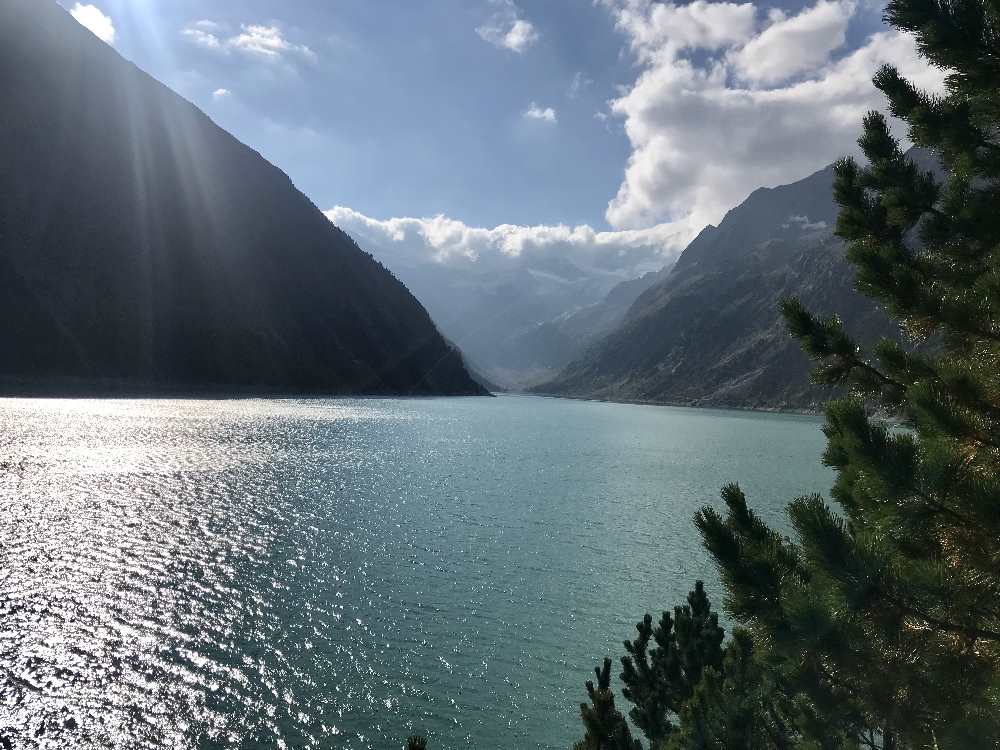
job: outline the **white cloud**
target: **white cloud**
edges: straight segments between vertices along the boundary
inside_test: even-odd
[[[308,46],[292,44],[285,39],[280,28],[274,26],[254,25],[241,25],[241,33],[226,41],[233,48],[264,57],[279,58],[287,54],[297,55],[311,62],[316,62],[316,55]]]
[[[231,91],[225,88],[219,88],[214,91],[212,95],[215,100],[220,100],[231,96]]]
[[[798,215],[792,215],[787,218],[785,223],[781,226],[786,229],[794,227],[809,231],[820,230],[824,230],[828,228],[827,222],[821,220],[816,222],[811,222],[808,216]]]
[[[786,17],[779,11],[773,18],[774,22],[734,54],[732,61],[736,70],[746,80],[765,83],[776,83],[793,77],[804,71],[814,70],[829,60],[831,53],[844,45],[848,23],[855,7],[853,0],[819,0],[817,4],[790,18]]]
[[[227,36],[221,33],[223,29],[222,25],[209,20],[200,20],[183,28],[181,33],[194,43],[207,49],[223,52],[237,51],[263,59],[276,61],[291,58],[296,58],[311,63],[317,62],[317,56],[311,48],[304,44],[294,44],[285,37],[281,28],[275,25],[242,24],[239,33],[231,34]]]
[[[509,262],[547,254],[563,254],[581,267],[601,268],[625,278],[631,278],[649,270],[657,269],[674,260],[682,248],[684,239],[675,228],[665,225],[640,230],[598,231],[587,225],[501,225],[491,228],[475,227],[442,215],[426,218],[405,217],[382,220],[372,218],[347,207],[338,206],[325,212],[328,219],[357,238],[390,266],[427,262],[455,265],[476,264],[485,270]]]
[[[692,238],[705,224],[717,222],[756,187],[788,183],[804,176],[847,153],[855,153],[863,115],[871,108],[884,108],[884,99],[870,82],[879,65],[889,61],[919,85],[940,91],[943,75],[920,60],[912,37],[889,30],[872,35],[856,50],[840,53],[847,24],[855,9],[854,0],[821,0],[792,17],[773,12],[757,26],[758,11],[750,4],[693,2],[685,7],[642,0],[608,0],[618,29],[624,33],[641,68],[636,82],[610,103],[611,112],[623,119],[632,150],[618,194],[609,202],[606,216],[612,226],[638,228],[664,223]]]
[[[604,3],[612,7],[618,29],[626,34],[633,50],[641,62],[651,63],[658,60],[667,60],[686,50],[698,49],[712,51],[747,41],[753,36],[755,25],[755,7],[752,3],[714,2],[699,0],[683,5],[668,3],[654,3],[649,0],[608,0]]]
[[[526,119],[535,120],[553,124],[557,123],[557,115],[555,111],[552,107],[541,108],[536,103],[532,102],[531,106],[521,114]]]
[[[203,24],[211,24],[212,22],[200,21],[182,29],[182,34],[188,38],[194,43],[207,48],[218,50],[223,48],[223,44],[219,37],[212,31],[217,25],[208,26]]]
[[[567,90],[567,97],[571,99],[576,99],[582,92],[593,84],[593,80],[589,78],[581,71],[577,71],[574,75]]]
[[[539,33],[531,22],[521,18],[521,12],[517,5],[511,0],[492,0],[497,9],[486,23],[476,28],[477,34],[485,41],[499,48],[503,48],[518,53],[522,53],[539,39]]]
[[[70,11],[71,16],[82,25],[103,41],[109,44],[114,44],[116,32],[112,19],[101,11],[97,6],[90,4],[84,4],[77,2]]]

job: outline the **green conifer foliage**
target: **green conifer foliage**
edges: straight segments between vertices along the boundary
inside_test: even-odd
[[[636,625],[638,638],[624,643],[627,655],[622,658],[623,696],[634,705],[628,715],[655,748],[674,730],[673,720],[691,696],[705,669],[721,666],[723,653],[722,644],[724,633],[718,622],[717,614],[713,613],[702,582],[698,581],[693,592],[689,592],[687,605],[675,608],[673,618],[665,611],[654,629],[650,614]],[[648,648],[651,640],[656,644],[653,648]]]
[[[782,538],[753,515],[737,486],[724,488],[725,513],[705,508],[695,520],[722,573],[730,614],[748,626],[794,691],[797,703],[820,715],[838,715],[856,743],[887,748],[996,748],[1000,744],[1000,138],[1000,4],[994,0],[890,0],[885,16],[892,25],[916,35],[921,54],[948,73],[946,96],[920,92],[890,66],[879,71],[874,80],[922,153],[905,155],[881,113],[868,113],[859,142],[869,165],[846,159],[838,163],[835,196],[841,207],[837,231],[846,240],[860,290],[876,299],[900,324],[904,343],[883,341],[867,356],[836,319],[819,320],[797,299],[783,303],[789,328],[816,362],[815,381],[845,386],[849,395],[827,405],[825,463],[837,471],[831,504],[816,496],[798,498],[788,507],[797,541]],[[940,168],[927,168],[927,153],[939,160]]]
[[[585,737],[574,745],[575,750],[642,750],[640,742],[633,738],[630,728],[623,714],[616,708],[614,694],[610,686],[611,659],[606,658],[601,667],[595,667],[597,682],[596,688],[592,680],[585,683],[590,703],[581,703],[581,716],[585,729]]]
[[[755,657],[751,635],[746,630],[737,629],[727,646],[722,664],[707,669],[680,713],[679,730],[672,735],[665,747],[669,750],[730,750],[735,747],[756,750],[791,748],[793,735],[781,715],[780,692],[775,689],[766,670]]]
[[[637,624],[638,638],[625,642],[626,655],[622,659],[623,696],[633,706],[628,716],[647,738],[649,750],[710,750],[716,748],[791,748],[797,735],[788,717],[798,711],[776,682],[776,672],[759,660],[750,633],[738,629],[724,647],[724,634],[700,580],[684,606],[675,607],[673,618],[665,611],[655,628],[650,614]],[[586,683],[591,702],[580,706],[586,737],[574,746],[578,750],[641,750],[641,742],[633,737],[628,722],[615,705],[610,683],[611,659],[605,659],[603,666],[596,669],[598,684]],[[814,718],[817,736],[843,736],[818,718],[803,715],[799,718]],[[842,747],[841,743],[801,747]]]

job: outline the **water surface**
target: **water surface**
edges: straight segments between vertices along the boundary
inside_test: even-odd
[[[0,400],[0,735],[18,748],[294,748],[397,748],[412,731],[430,734],[433,748],[487,747],[566,748],[580,735],[578,709],[591,668],[607,654],[616,658],[640,615],[678,604],[697,577],[721,600],[716,578],[690,520],[725,482],[738,479],[763,517],[780,524],[783,505],[797,494],[827,490],[832,475],[817,462],[824,441],[816,418],[501,396],[495,399],[347,400]]]

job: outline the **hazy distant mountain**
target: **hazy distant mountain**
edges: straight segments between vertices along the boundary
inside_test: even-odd
[[[797,295],[816,313],[840,313],[848,329],[867,342],[896,330],[870,300],[853,290],[853,271],[844,258],[844,244],[832,234],[837,212],[832,196],[833,168],[829,167],[793,184],[754,192],[740,206],[728,212],[718,227],[708,226],[685,250],[673,269],[638,297],[616,329],[536,390],[552,394],[611,399],[764,408],[806,408],[818,405],[829,393],[808,383],[808,360],[787,333],[777,307],[782,296]]]
[[[655,238],[630,238],[604,243],[561,235],[580,231],[564,227],[545,228],[542,237],[517,237],[518,251],[512,251],[505,244],[514,241],[499,228],[493,230],[435,225],[436,219],[377,222],[343,208],[327,213],[374,253],[424,304],[443,333],[463,350],[472,366],[485,377],[505,387],[521,387],[551,377],[592,339],[591,331],[603,334],[619,320],[642,286],[635,278],[666,263],[662,241]],[[447,241],[435,245],[443,235]]]
[[[613,331],[624,318],[634,301],[647,289],[666,275],[670,268],[656,272],[647,272],[640,277],[617,284],[599,301],[580,307],[574,306],[559,316],[520,330],[502,339],[494,353],[495,367],[507,381],[520,386],[528,386],[550,379],[594,343]]]
[[[455,349],[439,335],[427,313],[402,284],[325,218],[283,173],[214,124],[202,112],[133,66],[79,25],[52,0],[3,0],[0,4],[0,89],[3,95],[0,140],[0,374],[6,387],[60,385],[157,388],[242,387],[344,393],[480,393]]]

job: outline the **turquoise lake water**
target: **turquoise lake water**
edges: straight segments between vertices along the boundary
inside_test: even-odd
[[[413,731],[429,734],[432,750],[468,747],[568,748],[580,735],[578,707],[593,666],[608,654],[616,660],[642,613],[674,607],[700,577],[718,604],[722,593],[690,520],[699,506],[716,502],[720,485],[737,479],[763,517],[782,526],[783,506],[796,495],[828,491],[833,474],[818,463],[824,442],[818,418],[506,396],[492,399],[282,400],[0,400],[0,695],[0,734],[19,748],[299,748],[399,748]]]

